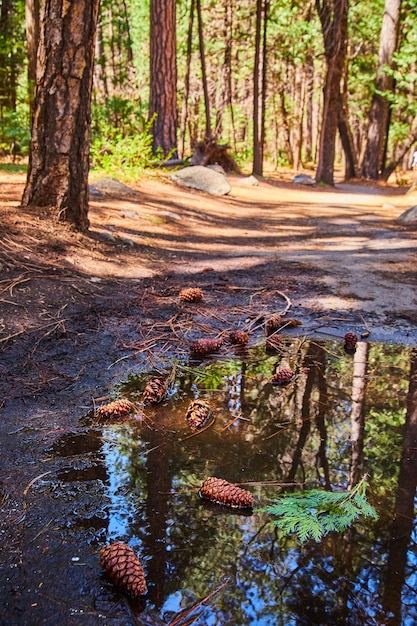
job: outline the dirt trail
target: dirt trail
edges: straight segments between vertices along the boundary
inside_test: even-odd
[[[415,229],[401,225],[396,218],[417,201],[398,188],[386,186],[337,185],[336,189],[305,188],[285,180],[265,180],[255,187],[244,186],[239,178],[231,177],[232,193],[221,198],[179,188],[161,176],[141,180],[128,195],[117,192],[91,196],[91,232],[83,236],[18,209],[25,177],[0,174],[0,423],[1,581],[0,623],[16,624],[77,623],[69,615],[72,607],[84,606],[86,597],[101,600],[97,540],[92,530],[67,528],[67,493],[64,488],[50,497],[42,494],[43,475],[59,476],[68,459],[50,456],[59,437],[99,446],[84,435],[82,419],[100,400],[110,396],[115,386],[131,369],[157,365],[162,360],[187,354],[189,340],[202,333],[215,336],[237,327],[251,330],[251,343],[262,342],[264,318],[272,313],[285,311],[303,322],[293,333],[342,337],[345,331],[369,332],[369,341],[383,341],[417,345],[416,278],[417,239]],[[105,501],[80,484],[76,508],[80,516],[105,509]],[[206,294],[203,302],[195,308],[181,304],[177,295],[184,286],[200,286]],[[85,623],[101,623],[98,609]],[[72,562],[81,557],[79,569]]]

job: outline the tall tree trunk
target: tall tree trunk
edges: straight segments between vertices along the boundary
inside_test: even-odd
[[[33,115],[33,106],[35,93],[36,77],[36,73],[37,51],[39,39],[39,17],[40,9],[39,0],[26,0],[25,5],[26,29],[26,37],[28,61],[28,89],[31,112]]]
[[[181,116],[179,146],[179,157],[183,159],[185,148],[185,136],[188,119],[188,102],[190,87],[191,57],[192,59],[192,45],[193,29],[195,5],[195,0],[191,0],[189,18],[187,40],[187,47],[186,68],[184,82],[184,91]],[[196,138],[191,137],[191,141]]]
[[[346,65],[345,67],[343,82],[343,86],[340,92],[340,96],[338,116],[338,127],[342,145],[345,161],[345,180],[349,180],[357,176],[357,165],[353,137],[349,123],[348,106],[348,94],[347,89],[348,79]]]
[[[12,49],[13,25],[13,15],[14,9],[13,4],[13,0],[2,0],[0,7],[0,39],[2,43],[0,50],[0,107],[2,112],[4,108],[15,110],[16,100],[16,79],[13,80],[13,56],[8,48]]]
[[[375,90],[371,105],[366,148],[362,164],[362,176],[377,181],[384,167],[384,152],[389,129],[389,113],[390,105],[386,93],[393,91],[394,81],[392,76],[386,69],[393,67],[393,55],[397,46],[400,18],[401,0],[385,0],[384,14],[382,23]]]
[[[262,176],[263,167],[264,118],[266,90],[266,38],[267,16],[267,3],[263,0],[257,0],[256,7],[255,48],[254,70],[253,77],[253,174]]]
[[[149,111],[151,120],[155,116],[153,124],[153,150],[155,155],[161,152],[165,156],[171,154],[174,158],[177,154],[177,73],[176,50],[176,0],[151,0],[150,5],[150,100]]]
[[[199,42],[200,56],[202,76],[205,111],[205,139],[212,139],[211,124],[210,101],[209,97],[207,77],[205,55],[204,36],[201,5],[201,0],[196,0],[198,24]]]
[[[22,201],[22,206],[45,207],[53,217],[69,222],[82,231],[88,229],[88,184],[91,114],[91,98],[93,74],[93,64],[99,0],[76,0],[69,4],[64,0],[45,0],[42,11],[38,56],[36,96],[34,106],[33,126],[27,180]]]
[[[316,0],[316,6],[321,20],[327,66],[327,71],[324,92],[322,126],[320,135],[319,160],[316,176],[316,182],[322,182],[334,186],[335,139],[338,127],[339,98],[341,81],[343,73],[346,54],[347,40],[348,0]]]
[[[313,105],[314,83],[314,60],[312,54],[308,53],[305,60],[304,69],[305,91],[305,118],[304,145],[304,160],[307,162],[311,161],[313,157]]]
[[[223,126],[223,120],[224,114],[228,106],[231,106],[231,69],[232,47],[232,31],[231,27],[232,9],[230,0],[226,0],[224,4],[223,37],[225,46],[223,62],[221,70],[221,83],[219,92],[218,105],[216,108],[216,120],[214,136],[217,138],[221,137]],[[232,117],[234,112],[230,108]]]

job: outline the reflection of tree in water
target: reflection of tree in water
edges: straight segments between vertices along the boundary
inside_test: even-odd
[[[411,537],[415,521],[415,501],[417,482],[417,351],[414,350],[411,357],[410,378],[407,400],[407,411],[403,442],[403,448],[397,487],[394,514],[394,520],[392,524],[387,566],[387,573],[385,582],[384,607],[387,613],[393,615],[389,624],[398,625],[402,623],[402,594],[406,604],[413,608],[414,620],[417,621],[417,602],[415,589],[408,589],[405,584],[406,578],[410,577],[415,580],[417,570],[414,558],[408,566],[415,571],[407,571],[407,567]]]
[[[295,481],[298,469],[302,471],[302,479],[304,483],[305,475],[303,468],[302,457],[306,441],[311,429],[311,421],[314,416],[319,436],[319,447],[316,456],[315,463],[318,473],[321,466],[324,473],[323,479],[326,488],[330,487],[329,469],[326,455],[327,431],[325,420],[328,409],[328,400],[325,375],[325,352],[318,343],[310,342],[303,363],[306,373],[306,377],[304,391],[302,397],[301,420],[301,426],[290,469],[287,476],[289,482]],[[313,405],[313,393],[315,389],[316,385],[315,411]]]

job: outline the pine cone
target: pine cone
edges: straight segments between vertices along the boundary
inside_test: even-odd
[[[203,298],[203,291],[198,287],[196,288],[186,288],[181,290],[179,295],[180,301],[185,302],[200,302]]]
[[[358,341],[358,338],[356,334],[352,332],[347,332],[344,337],[344,346],[345,350],[349,353],[354,353],[356,350],[356,345]]]
[[[287,385],[292,381],[294,377],[294,373],[292,369],[288,367],[289,368],[283,368],[279,370],[273,376],[271,381],[273,385],[278,386],[283,386]]]
[[[202,483],[199,493],[201,497],[217,504],[225,505],[234,508],[251,508],[253,505],[253,495],[248,491],[238,487],[224,480],[213,477],[210,477]]]
[[[249,334],[241,330],[234,330],[229,333],[229,337],[230,343],[231,343],[235,345],[245,346],[249,341]]]
[[[146,385],[143,394],[143,401],[144,405],[158,404],[165,397],[167,390],[167,386],[166,381],[164,377],[153,377]]]
[[[108,419],[124,417],[126,416],[134,410],[134,406],[129,400],[125,399],[119,399],[102,406],[97,409],[96,414],[99,420],[103,420]]]
[[[197,430],[203,428],[207,423],[210,418],[211,414],[210,408],[209,404],[205,401],[197,399],[192,402],[189,406],[186,415],[186,419],[188,423],[193,430]]]
[[[265,347],[267,353],[274,353],[279,352],[282,346],[283,341],[281,336],[277,334],[274,334],[266,338]]]
[[[190,352],[195,355],[201,356],[205,356],[218,351],[223,343],[221,339],[201,338],[198,339],[190,345]]]
[[[100,563],[110,580],[134,598],[145,594],[147,590],[146,582],[143,568],[138,558],[132,549],[128,545],[121,542],[115,542],[102,548],[100,552]]]
[[[302,321],[294,318],[290,318],[286,319],[284,318],[282,321],[282,327],[285,328],[294,328],[298,326],[302,325]]]
[[[266,333],[268,336],[274,333],[280,329],[282,325],[282,318],[280,315],[276,314],[274,315],[273,315],[267,320],[266,325]]]

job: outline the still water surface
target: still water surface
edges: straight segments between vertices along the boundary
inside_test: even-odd
[[[417,358],[413,348],[360,342],[355,354],[347,354],[340,342],[288,339],[277,354],[269,355],[259,348],[221,360],[200,363],[183,361],[175,364],[169,396],[156,407],[141,407],[142,390],[153,372],[133,372],[118,390],[118,396],[135,401],[141,410],[125,421],[100,425],[102,445],[98,452],[109,504],[105,529],[99,537],[102,544],[115,540],[127,542],[137,552],[146,572],[148,591],[137,617],[139,624],[249,625],[277,626],[417,624],[417,565],[415,505],[417,474]],[[287,490],[313,488],[345,490],[369,473],[367,497],[378,513],[378,519],[362,518],[343,534],[332,533],[319,542],[300,543],[296,536],[283,536],[260,508]],[[197,496],[201,481],[212,475],[240,485],[254,494],[255,504],[252,514],[205,503]],[[185,420],[186,409],[195,397],[209,401],[214,420],[201,432],[193,432]],[[291,366],[296,376],[287,387],[272,386],[272,374],[283,366]]]

